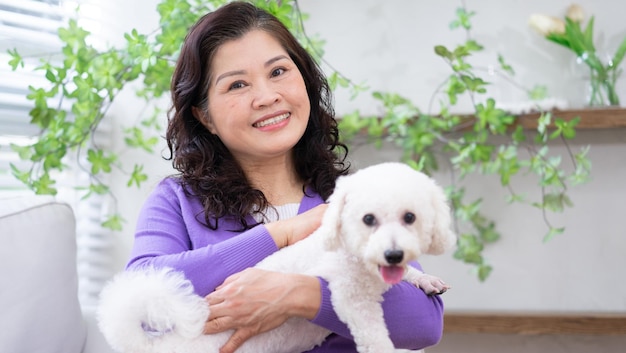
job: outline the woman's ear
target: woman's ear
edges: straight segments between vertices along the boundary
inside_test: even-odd
[[[211,120],[207,112],[196,106],[192,106],[192,113],[195,118],[213,134],[217,134]]]

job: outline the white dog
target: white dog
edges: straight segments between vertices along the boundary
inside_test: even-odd
[[[424,254],[440,254],[455,244],[456,238],[451,229],[451,216],[443,190],[429,177],[402,163],[382,163],[362,169],[351,175],[339,178],[319,229],[305,239],[281,250],[263,260],[256,267],[268,270],[321,276],[328,281],[333,306],[339,318],[347,324],[361,353],[382,353],[395,351],[383,318],[381,303],[383,293],[392,285],[404,279],[418,286],[428,293],[441,293],[449,287],[437,278],[425,274],[406,264]],[[98,312],[100,328],[113,348],[124,353],[216,353],[233,331],[210,335],[201,333],[210,311],[203,297],[196,295],[190,282],[179,273],[165,269],[159,270],[150,269],[142,271],[129,271],[118,274],[102,292]],[[304,319],[292,318],[277,328],[251,338],[237,351],[241,353],[280,352],[289,353],[306,351],[323,342],[329,331]]]

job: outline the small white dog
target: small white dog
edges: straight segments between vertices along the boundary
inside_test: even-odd
[[[443,191],[431,178],[402,163],[382,163],[362,169],[351,175],[339,178],[319,229],[305,239],[281,250],[263,260],[255,267],[279,272],[300,273],[324,277],[328,282],[332,295],[331,300],[339,318],[347,324],[361,353],[382,353],[395,351],[383,318],[381,303],[383,293],[392,285],[404,279],[423,289],[426,293],[440,293],[449,288],[438,278],[425,274],[406,264],[424,254],[440,254],[455,244],[456,237],[452,231],[450,211]],[[191,283],[179,273],[166,269],[149,269],[142,271],[129,271],[118,274],[103,290],[98,310],[98,317],[101,330],[113,348],[123,353],[216,353],[233,331],[210,335],[202,334],[204,325],[209,315],[209,309],[204,299],[194,293]],[[241,353],[279,352],[290,353],[307,351],[323,342],[329,331],[304,319],[292,318],[277,328],[251,338],[237,350]]]

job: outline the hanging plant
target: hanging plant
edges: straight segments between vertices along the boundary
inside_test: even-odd
[[[461,182],[469,174],[496,175],[502,187],[509,191],[508,202],[525,203],[542,211],[547,230],[542,240],[546,241],[564,232],[564,228],[552,225],[547,212],[561,212],[572,204],[568,194],[568,187],[589,180],[590,162],[587,157],[588,147],[574,153],[566,141],[575,137],[579,119],[566,121],[536,107],[540,114],[536,131],[530,131],[519,125],[519,117],[497,107],[496,100],[488,95],[489,82],[480,76],[481,69],[469,63],[473,55],[484,50],[483,46],[470,37],[471,19],[475,14],[462,7],[457,10],[455,19],[450,25],[450,29],[464,29],[467,34],[467,41],[451,49],[438,44],[433,50],[450,69],[450,73],[432,97],[442,96],[440,110],[434,114],[422,110],[406,98],[392,92],[374,92],[373,97],[382,103],[384,115],[363,117],[357,112],[342,119],[340,128],[345,137],[352,138],[364,132],[379,146],[382,139],[388,139],[402,150],[402,159],[416,169],[431,173],[439,170],[439,163],[446,163],[451,171],[453,181],[447,190],[454,210],[459,238],[454,257],[473,266],[480,281],[486,280],[493,268],[483,256],[484,249],[502,237],[496,222],[482,211],[483,198],[469,199]],[[512,184],[513,177],[522,173],[535,175],[539,186],[535,199],[516,193]],[[451,113],[462,95],[469,96],[474,111],[464,115]],[[554,156],[549,144],[554,140],[559,140],[568,148],[565,156]],[[507,64],[502,55],[498,55],[499,75],[514,76],[514,69]],[[539,86],[525,91],[532,100],[545,97],[545,89]],[[567,161],[575,167],[568,173]]]

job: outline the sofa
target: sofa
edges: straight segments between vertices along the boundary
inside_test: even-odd
[[[76,260],[76,222],[72,208],[68,204],[57,201],[52,196],[4,196],[0,195],[0,302],[4,304],[0,310],[0,351],[4,353],[110,353],[114,352],[105,341],[98,328],[94,308],[86,308],[79,305]]]

